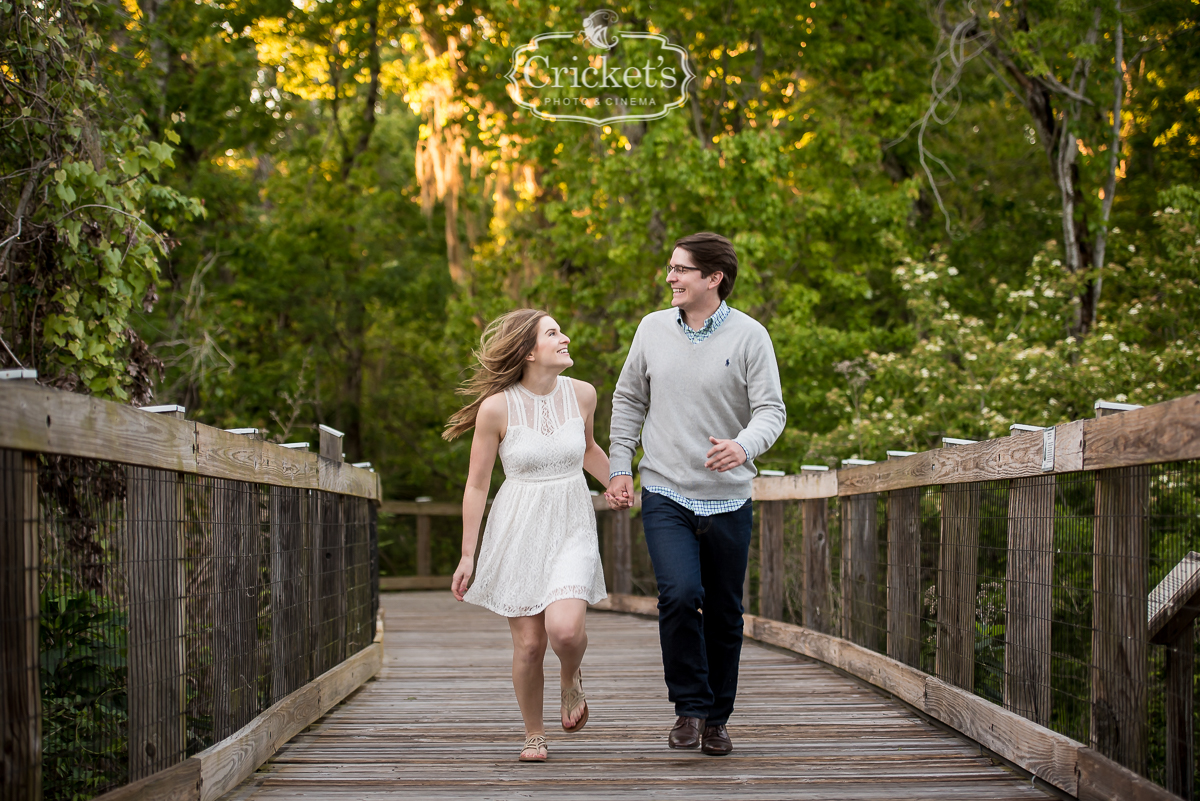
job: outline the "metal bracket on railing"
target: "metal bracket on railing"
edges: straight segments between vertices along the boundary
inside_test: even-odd
[[[1050,472],[1054,470],[1055,458],[1055,451],[1056,431],[1055,427],[1042,429],[1043,451],[1041,469],[1044,472]]]
[[[161,405],[137,407],[142,411],[157,414],[163,414],[168,415],[176,419],[184,419],[186,415],[186,408],[177,404],[171,404],[167,405]]]
[[[1097,412],[1097,417],[1104,416],[1103,412],[1117,412],[1137,410],[1144,407],[1138,404],[1133,404],[1113,402],[1098,400],[1094,404],[1094,408]]]

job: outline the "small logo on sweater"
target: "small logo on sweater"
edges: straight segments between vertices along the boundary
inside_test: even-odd
[[[729,359],[726,359],[725,364],[725,366],[729,366],[730,364],[730,363]]]

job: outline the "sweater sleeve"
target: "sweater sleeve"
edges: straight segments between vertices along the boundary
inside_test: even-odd
[[[751,422],[734,438],[747,452],[748,460],[755,459],[771,447],[783,431],[786,421],[786,407],[783,400],[778,366],[769,333],[763,327],[760,337],[749,345],[747,355],[747,389],[751,412]]]
[[[614,392],[610,431],[610,474],[625,472],[632,473],[632,460],[635,454],[650,402],[650,385],[644,352],[643,321],[636,332]]]

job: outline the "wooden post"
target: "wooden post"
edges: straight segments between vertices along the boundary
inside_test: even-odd
[[[1102,754],[1136,772],[1144,774],[1146,765],[1148,716],[1147,577],[1148,543],[1145,523],[1149,498],[1149,468],[1139,467],[1100,470],[1095,475],[1095,498],[1090,745]],[[1110,411],[1097,407],[1097,417]]]
[[[846,514],[843,520],[842,533],[843,546],[842,565],[843,637],[872,650],[878,650],[877,639],[878,628],[874,624],[876,609],[878,548],[877,529],[877,493],[862,494],[844,498]]]
[[[342,450],[344,433],[322,424],[317,426],[319,431],[319,452],[321,456],[337,462],[343,462]]]
[[[316,490],[304,490],[305,542],[308,557],[306,581],[308,588],[308,601],[307,630],[309,659],[307,680],[311,681],[323,672],[320,667],[321,663],[322,604],[321,591],[321,579],[323,562],[321,512],[321,493]]]
[[[1150,642],[1167,646],[1165,657],[1166,773],[1165,787],[1184,799],[1193,799],[1194,767],[1193,763],[1194,731],[1193,721],[1195,620],[1200,613],[1200,553],[1190,551],[1162,580],[1148,597],[1148,637]]]
[[[186,741],[183,635],[182,477],[174,472],[127,466],[126,511],[127,537],[125,559],[129,616],[127,693],[130,781],[136,781],[184,760]]]
[[[433,548],[431,531],[433,522],[433,518],[427,514],[421,514],[419,510],[416,514],[416,575],[421,576],[433,576]],[[420,504],[427,504],[434,499],[422,497],[415,500]],[[475,553],[479,554],[479,546],[475,547]]]
[[[831,581],[831,571],[827,524],[828,500],[822,498],[801,501],[803,519],[802,542],[805,578],[803,612],[805,627],[824,633],[833,633],[835,622],[832,612]]]
[[[613,523],[613,548],[614,554],[613,577],[613,584],[614,592],[620,594],[630,594],[632,590],[632,551],[630,510],[617,510],[611,512]]]
[[[1166,789],[1184,799],[1193,799],[1194,765],[1193,685],[1194,681],[1194,635],[1195,625],[1194,621],[1185,625],[1170,643],[1166,655],[1165,685],[1166,727]]]
[[[784,550],[783,545],[784,501],[764,501],[759,503],[760,525],[760,586],[759,615],[774,620],[782,620],[783,612],[784,580]]]
[[[969,691],[973,691],[979,530],[979,514],[981,487],[977,482],[943,486],[941,496],[941,516],[938,583],[936,674],[939,678]]]
[[[257,704],[257,623],[258,561],[251,558],[258,521],[257,485],[226,479],[211,479],[213,487],[213,524],[212,532],[217,573],[214,633],[213,637],[214,693],[214,736],[218,741],[231,734],[255,717]]]
[[[367,520],[367,500],[343,496],[342,502],[345,525],[345,561],[343,571],[345,606],[345,655],[351,656],[369,643],[368,624],[374,625],[374,618],[370,616],[370,593]]]
[[[1045,727],[1050,723],[1051,692],[1050,685],[1052,604],[1056,478],[1052,475],[1016,479],[1011,482],[1008,497],[1008,529],[1006,595],[1005,661],[1003,701],[1004,707]]]
[[[0,798],[4,801],[40,801],[42,794],[41,768],[42,750],[39,669],[38,525],[37,464],[36,456],[12,450],[0,450],[0,660],[0,675],[3,679],[0,700]]]
[[[614,560],[613,515],[610,511],[599,515],[601,542],[601,554],[606,588],[609,593],[615,592],[614,585]]]
[[[887,528],[888,546],[887,585],[887,655],[912,667],[920,667],[921,590],[920,585],[920,487],[890,491],[887,497]]]
[[[305,662],[307,639],[307,586],[304,565],[306,554],[304,545],[303,490],[296,488],[272,486],[270,490],[270,596],[272,619],[272,704],[302,686],[308,680]]]
[[[432,574],[431,561],[431,517],[427,515],[418,515],[416,519],[416,570],[418,576],[428,576]]]
[[[322,492],[320,501],[321,513],[321,538],[320,545],[321,571],[319,576],[320,596],[320,635],[318,642],[320,653],[319,675],[340,663],[345,657],[346,611],[345,578],[345,536],[343,496]]]
[[[285,674],[288,660],[284,647],[285,633],[288,627],[286,590],[282,586],[286,569],[287,550],[285,544],[286,534],[283,529],[287,503],[284,488],[273,486],[269,488],[270,494],[269,530],[270,534],[270,555],[269,578],[272,623],[271,628],[272,656],[272,704],[287,694],[288,681]]]

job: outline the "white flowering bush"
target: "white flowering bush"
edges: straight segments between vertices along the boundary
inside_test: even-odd
[[[907,298],[917,342],[908,351],[871,354],[837,369],[848,378],[844,387],[828,394],[830,405],[845,410],[845,419],[834,431],[809,438],[806,461],[852,457],[884,459],[886,449],[923,450],[937,446],[942,436],[983,439],[1006,435],[1012,423],[1050,425],[1091,416],[1095,399],[1144,404],[1159,402],[1200,390],[1200,224],[1200,192],[1189,187],[1177,187],[1161,194],[1162,210],[1156,213],[1157,235],[1153,240],[1126,239],[1115,229],[1109,253],[1113,261],[1103,269],[1098,321],[1085,337],[1070,336],[1078,314],[1078,292],[1074,283],[1089,276],[1068,277],[1055,256],[1059,249],[1052,241],[1034,258],[1022,285],[993,284],[998,313],[991,321],[965,315],[946,299],[951,282],[961,279],[946,255],[933,251],[925,261],[905,260],[894,270]]]

